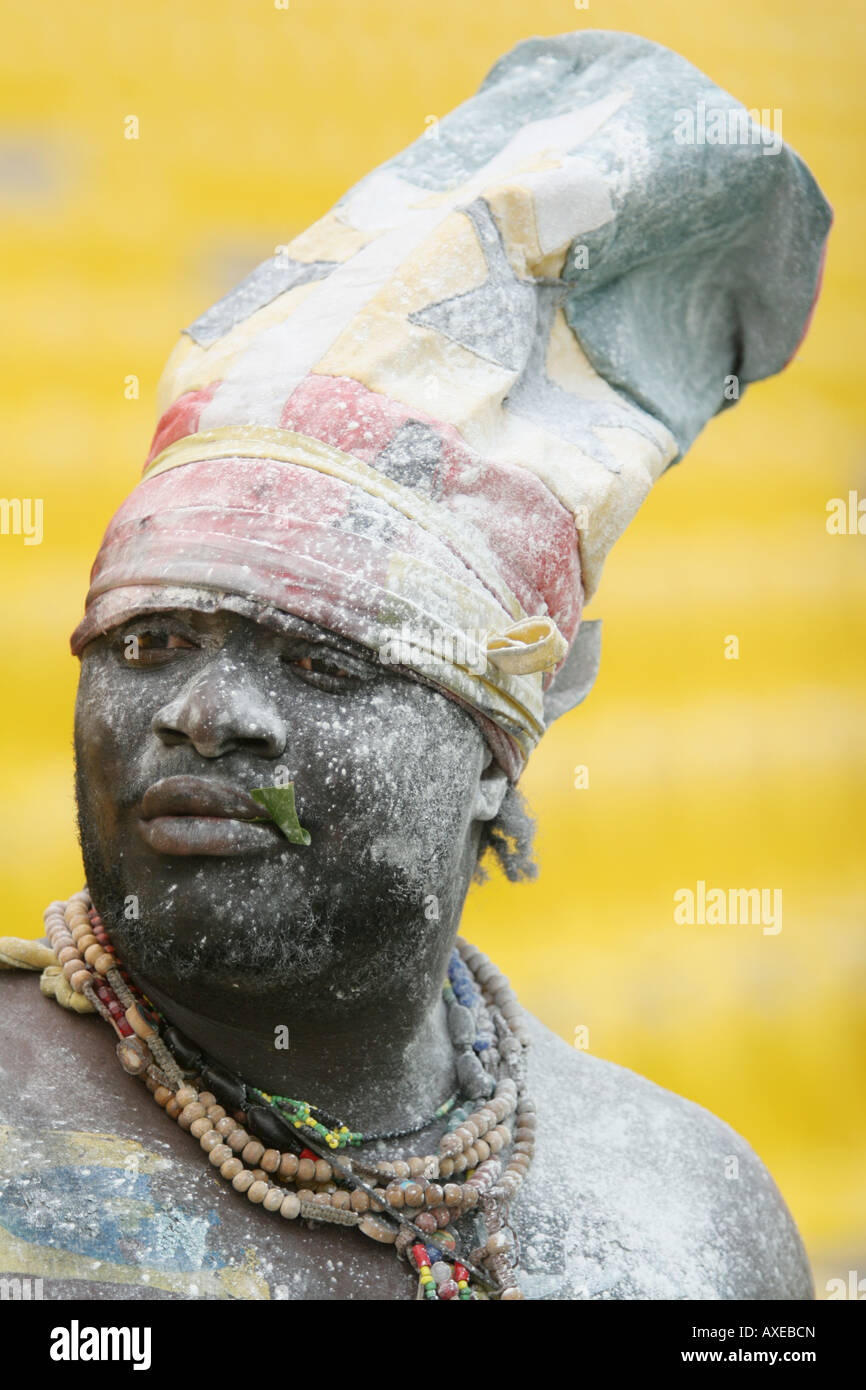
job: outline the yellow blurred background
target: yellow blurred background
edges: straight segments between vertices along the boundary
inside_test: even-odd
[[[85,7],[2,1],[0,180],[2,263],[3,496],[44,498],[44,543],[0,535],[4,677],[2,696],[4,931],[39,936],[43,903],[81,885],[71,786],[72,711],[77,672],[67,640],[81,613],[88,571],[109,515],[135,483],[155,424],[155,384],[178,332],[268,254],[326,211],[344,190],[475,90],[494,60],[523,37],[589,27],[632,31],[673,47],[749,106],[782,109],[784,137],[805,157],[836,211],[823,294],[807,341],[784,376],[750,388],[737,409],[712,422],[682,465],[667,473],[612,555],[589,616],[605,619],[602,673],[588,702],[548,733],[522,784],[538,818],[539,883],[516,888],[499,879],[471,893],[463,931],[495,956],[527,1006],[570,1042],[588,1027],[589,1048],[707,1106],[745,1135],[773,1172],[805,1236],[821,1298],[828,1278],[866,1277],[864,935],[866,536],[827,534],[827,501],[866,491],[861,345],[866,226],[859,163],[864,141],[862,14],[799,0],[686,0],[654,6],[632,0],[593,0],[585,10],[563,0],[287,0],[153,0],[141,6],[94,0]],[[710,886],[782,888],[784,929],[674,925],[673,891],[702,879]],[[123,138],[127,116],[139,117],[139,139]],[[125,398],[127,377],[140,379],[139,399]],[[728,637],[739,638],[739,659],[725,659]],[[575,768],[586,767],[590,786],[575,788]]]

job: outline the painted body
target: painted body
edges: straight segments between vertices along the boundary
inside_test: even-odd
[[[42,1278],[45,1299],[412,1299],[417,1278],[392,1253],[351,1230],[304,1226],[253,1207],[213,1171],[196,1142],[158,1109],[142,1084],[121,1073],[108,1029],[94,1017],[75,1017],[40,995],[34,976],[0,977],[0,1054],[9,1084],[0,1137],[0,1271]],[[533,1019],[529,1082],[538,1105],[538,1144],[533,1168],[511,1211],[522,1249],[520,1278],[527,1297],[549,1299],[812,1299],[811,1275],[796,1228],[772,1179],[743,1139],[709,1112],[624,1069],[574,1050]]]
[[[208,614],[191,608],[122,628],[90,644],[85,654],[75,720],[81,842],[91,894],[128,970],[154,1003],[215,1059],[267,1090],[313,1100],[367,1132],[408,1126],[431,1112],[456,1086],[440,988],[485,826],[495,819],[510,789],[470,713],[432,689],[365,660],[340,638],[292,619],[256,622],[226,608]],[[44,1278],[46,1297],[409,1298],[415,1283],[408,1267],[352,1229],[308,1228],[252,1207],[213,1172],[200,1150],[117,1065],[111,1033],[99,1019],[68,1014],[40,994],[32,977],[3,978],[0,1055],[7,1077],[1,1143],[3,1272]],[[707,1112],[620,1068],[576,1052],[533,1019],[529,1085],[539,1110],[536,1158],[512,1210],[525,1295],[542,1298],[810,1298],[812,1285],[800,1239],[773,1181],[742,1140]],[[249,825],[245,789],[273,781],[276,768],[288,769],[312,844],[290,845],[272,828]],[[444,1128],[441,1122],[412,1138],[408,1152],[431,1152]],[[274,1044],[287,1027],[289,1048]],[[167,840],[153,830],[171,821]]]

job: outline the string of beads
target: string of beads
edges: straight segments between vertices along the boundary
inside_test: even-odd
[[[526,1089],[526,1051],[530,1041],[515,993],[490,959],[459,938],[442,988],[460,1090],[417,1128],[447,1117],[449,1122],[435,1153],[381,1161],[357,1151],[366,1142],[413,1132],[403,1131],[384,1136],[364,1135],[307,1103],[256,1089],[209,1058],[152,1008],[124,969],[85,888],[67,900],[49,903],[44,915],[46,932],[65,978],[115,1032],[117,1057],[126,1072],[142,1079],[157,1105],[197,1142],[213,1169],[250,1202],[285,1218],[355,1226],[368,1238],[390,1246],[418,1272],[417,1297],[427,1300],[519,1299],[516,1242],[508,1221],[510,1205],[524,1181],[534,1156],[536,1108]],[[455,1226],[475,1231],[468,1254],[460,1251]]]

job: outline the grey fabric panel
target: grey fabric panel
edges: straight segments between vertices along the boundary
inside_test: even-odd
[[[544,286],[538,290],[538,328],[523,371],[506,398],[507,409],[513,414],[533,421],[597,459],[612,472],[619,473],[622,467],[596,428],[627,427],[660,444],[660,436],[651,419],[636,410],[629,398],[601,400],[579,397],[551,380],[546,373],[546,360],[554,313],[563,300],[563,292],[557,288]]]
[[[601,620],[582,622],[577,636],[566,659],[544,697],[544,713],[546,726],[584,701],[597,679],[601,655]]]
[[[321,261],[302,263],[278,254],[260,265],[226,295],[184,330],[199,346],[206,346],[216,341],[233,327],[289,289],[328,276],[337,263]]]
[[[408,315],[411,322],[431,327],[482,357],[513,372],[521,368],[531,347],[536,325],[535,285],[533,281],[521,281],[515,274],[507,258],[500,233],[485,200],[479,198],[462,210],[472,221],[487,263],[488,275],[481,286],[427,306]]]
[[[375,468],[398,483],[433,497],[437,491],[437,474],[441,464],[442,436],[424,422],[409,419],[397,429],[387,446],[378,453],[374,461]]]

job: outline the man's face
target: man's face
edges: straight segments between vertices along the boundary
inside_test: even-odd
[[[428,975],[439,981],[475,862],[482,819],[490,815],[490,756],[478,726],[456,703],[375,663],[354,644],[291,617],[269,627],[234,613],[181,610],[139,617],[90,643],[83,656],[75,725],[79,819],[88,884],[122,954],[141,975],[175,993],[178,980],[212,991],[215,1006],[231,988],[238,1012],[293,988],[327,996],[334,1010],[387,981],[387,992],[429,987]],[[274,825],[251,822],[263,810],[244,798],[250,789],[293,781],[299,818],[312,837],[309,846],[290,844]]]

